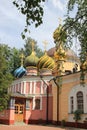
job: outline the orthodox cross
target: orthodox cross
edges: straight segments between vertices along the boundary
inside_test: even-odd
[[[32,41],[32,53],[34,50],[34,45],[35,47],[34,41]]]
[[[62,19],[60,18],[58,18],[59,22],[60,25],[62,23]]]
[[[48,43],[46,40],[44,41],[43,42],[45,51],[46,51]]]

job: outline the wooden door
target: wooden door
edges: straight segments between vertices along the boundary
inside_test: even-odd
[[[24,105],[20,104],[15,104],[15,121],[20,122],[24,121],[23,120],[24,110]]]

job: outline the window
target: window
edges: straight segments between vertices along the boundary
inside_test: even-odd
[[[36,99],[35,102],[35,109],[40,109],[40,99]]]
[[[28,99],[26,99],[26,109],[30,109],[30,100]]]
[[[18,114],[18,106],[15,105],[15,114]]]
[[[9,107],[14,109],[15,99],[13,98],[11,98],[9,102]]]
[[[82,92],[78,92],[77,95],[77,109],[82,111],[83,113],[83,93]]]
[[[74,102],[73,97],[70,97],[70,101],[71,107],[71,113],[73,113],[74,109]]]

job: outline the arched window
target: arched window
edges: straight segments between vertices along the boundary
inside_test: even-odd
[[[82,111],[83,113],[83,93],[81,91],[77,93],[77,109]]]

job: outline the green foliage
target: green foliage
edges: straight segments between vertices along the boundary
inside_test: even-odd
[[[9,48],[7,46],[3,45],[0,44],[0,111],[1,111],[7,108],[8,103],[9,99],[8,88],[9,87],[11,83],[13,78],[9,71],[9,67],[8,69],[9,65],[9,51],[7,51],[6,47]]]
[[[14,72],[20,65],[21,67],[21,60],[20,56],[21,54],[21,50],[14,48],[11,49],[11,50],[10,63],[9,61],[10,71],[13,75],[14,73]]]
[[[68,3],[67,9],[67,13],[64,26],[65,30],[67,30],[68,34],[67,42],[69,43],[70,41],[72,45],[73,41],[74,40],[72,39],[77,38],[80,44],[81,48],[80,53],[81,69],[81,85],[82,83],[84,87],[84,79],[83,79],[85,75],[84,71],[87,72],[87,62],[86,64],[87,58],[87,0],[69,0]],[[73,14],[74,14],[74,16],[70,15]],[[78,47],[78,45],[76,42],[75,45],[76,43]]]
[[[61,25],[59,25],[59,27],[54,31],[53,35],[54,41],[56,45],[56,47],[60,46],[58,45],[62,43],[64,46],[65,48],[66,46],[66,44],[65,44],[67,40],[67,33]]]
[[[23,49],[25,57],[30,55],[32,51],[32,42],[34,42],[34,49],[36,53],[37,56],[40,57],[43,55],[43,51],[38,47],[37,42],[33,39],[29,37],[30,38],[27,38],[25,42],[26,42],[24,46],[24,51]]]
[[[61,126],[64,127],[66,123],[66,122],[64,118],[61,122]]]
[[[70,41],[73,41],[71,40],[75,37],[77,37],[80,43],[81,47],[81,51],[80,56],[81,62],[84,62],[86,58],[87,46],[87,1],[85,0],[69,0],[68,5],[67,9],[68,8],[66,17],[65,21],[65,25],[64,26],[67,31],[69,35],[68,36]],[[74,16],[71,15],[71,13],[74,13]],[[75,12],[74,10],[75,8]]]
[[[18,68],[20,65],[20,58],[21,50],[14,48],[10,48],[8,45],[4,44],[0,44],[0,49],[1,47],[3,57],[5,58],[7,63],[6,62],[7,66],[6,71],[8,71],[8,72],[13,74],[14,70]],[[2,62],[1,61],[1,63],[2,63]],[[3,67],[4,67],[4,66],[3,65]]]
[[[42,19],[44,11],[43,12],[43,7],[42,3],[46,1],[44,0],[13,0],[13,3],[17,8],[26,18],[26,25],[23,33],[22,34],[22,38],[24,39],[25,38],[25,34],[28,30],[28,26],[32,24],[33,23],[35,23],[35,27],[38,27],[41,23],[42,25]]]
[[[74,113],[74,118],[73,118],[76,122],[80,120],[81,118],[82,111],[80,110],[75,110]]]

